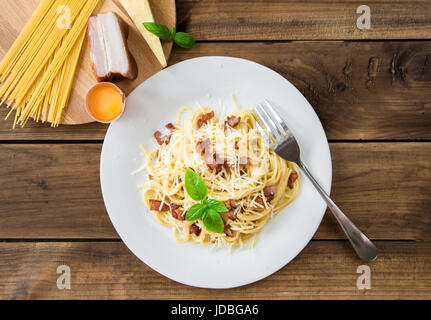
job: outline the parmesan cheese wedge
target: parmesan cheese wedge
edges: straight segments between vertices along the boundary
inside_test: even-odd
[[[167,67],[167,62],[163,50],[160,39],[156,36],[148,31],[143,24],[145,22],[155,22],[148,0],[119,0],[129,15],[157,58],[163,68]]]

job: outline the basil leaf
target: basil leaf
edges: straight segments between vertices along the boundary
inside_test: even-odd
[[[189,208],[188,212],[187,210],[186,219],[188,221],[194,221],[200,219],[205,211],[207,207],[207,206],[201,203],[198,203]]]
[[[184,48],[190,48],[194,47],[195,43],[195,39],[189,34],[184,32],[177,32],[175,27],[170,31],[168,27],[162,24],[154,22],[144,22],[143,24],[146,29],[153,34],[162,39],[169,41],[174,41],[180,46]]]
[[[165,40],[171,41],[173,40],[173,36],[171,32],[167,26],[154,22],[144,22],[143,24],[146,29],[158,37]]]
[[[183,32],[179,32],[175,34],[174,40],[176,44],[184,48],[193,48],[195,44],[195,40],[190,34]]]
[[[205,227],[210,231],[217,233],[223,233],[224,231],[224,224],[222,219],[220,215],[215,209],[211,208],[207,208],[203,215],[203,216],[202,220]]]
[[[226,207],[222,202],[215,199],[208,199],[208,200],[204,202],[211,208],[215,209],[218,212],[227,212],[229,211]]]
[[[208,191],[204,181],[203,181],[201,177],[192,170],[189,168],[187,168],[185,176],[185,185],[187,193],[188,193],[193,200],[198,201],[204,200],[207,197]]]

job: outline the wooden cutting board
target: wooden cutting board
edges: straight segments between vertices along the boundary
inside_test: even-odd
[[[137,63],[138,67],[138,77],[134,80],[121,80],[115,82],[127,95],[145,80],[162,69],[158,61],[132,21],[118,0],[101,0],[101,3],[93,14],[111,11],[115,12],[130,26],[128,41],[129,48]],[[97,81],[93,73],[90,60],[90,49],[86,40],[85,45],[81,54],[79,65],[75,77],[69,104],[61,122],[63,124],[79,124],[88,123],[93,121],[88,115],[85,110],[85,99],[88,91]],[[39,3],[39,0],[1,0],[0,21],[0,60],[4,57],[7,52]],[[149,0],[151,5],[155,21],[167,25],[170,29],[176,25],[176,15],[175,0]],[[172,43],[162,41],[167,60],[172,50]]]

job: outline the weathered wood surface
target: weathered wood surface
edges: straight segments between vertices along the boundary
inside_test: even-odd
[[[0,145],[0,182],[4,187],[0,189],[0,239],[35,239],[102,238],[109,239],[118,237],[112,226],[104,207],[100,189],[99,174],[100,144],[51,144],[12,145]],[[373,239],[408,240],[431,240],[431,150],[428,143],[334,143],[330,145],[332,153],[334,173],[332,194],[334,199],[360,228]],[[314,239],[345,239],[344,235],[332,216],[328,212]]]
[[[271,42],[235,43],[200,43],[192,50],[175,48],[170,60],[170,64],[194,57],[212,55],[234,56],[249,59],[270,67],[281,74],[298,88],[313,106],[322,122],[329,139],[343,140],[368,139],[390,139],[413,140],[431,139],[431,42],[421,41],[409,42],[309,42],[275,43]],[[26,128],[12,130],[10,121],[0,120],[0,140],[103,140],[107,126],[96,123],[71,127],[65,126],[55,129],[39,124],[29,123]],[[0,107],[0,119],[6,115],[6,110]]]
[[[280,73],[301,91],[314,108],[323,124],[328,139],[431,139],[431,42],[306,42],[270,43],[227,43],[223,46],[215,43],[202,44],[192,51],[176,50],[169,63],[174,63],[188,58],[209,55],[219,55],[234,56],[249,59],[262,64]]]
[[[431,255],[431,242],[375,242],[381,251],[378,260],[368,264],[371,270],[371,290],[361,290],[357,289],[357,268],[364,263],[355,257],[347,241],[311,241],[308,245],[293,261],[276,273],[265,279],[253,284],[228,290],[213,290],[196,288],[180,284],[166,278],[152,270],[133,255],[122,242],[98,242],[52,243],[46,242],[24,243],[0,243],[0,299],[132,299],[332,299],[431,299]],[[71,290],[58,290],[56,283],[59,276],[56,272],[59,265],[68,265],[71,271]]]
[[[0,299],[127,299],[369,299],[431,299],[431,147],[431,2],[427,0],[379,0],[368,4],[371,9],[371,30],[360,30],[356,28],[357,7],[366,3],[355,0],[321,1],[263,0],[177,0],[178,30],[190,32],[199,41],[193,50],[174,48],[169,64],[200,56],[217,55],[241,57],[261,63],[277,71],[294,84],[312,104],[323,124],[329,139],[333,162],[333,198],[360,228],[375,241],[380,251],[379,259],[370,263],[372,290],[357,290],[357,267],[363,264],[356,257],[345,237],[332,216],[327,213],[313,240],[292,262],[268,278],[247,286],[229,290],[209,290],[184,286],[159,275],[137,259],[119,239],[104,208],[99,181],[100,148],[107,126],[96,123],[78,126],[62,126],[56,129],[30,123],[23,129],[11,130],[11,121],[0,121],[0,259]],[[58,291],[56,268],[63,264],[70,266],[72,274],[72,290]],[[0,107],[0,120],[6,115],[6,109]],[[390,140],[390,142],[365,142],[360,140]],[[54,145],[42,141],[59,140]]]
[[[177,11],[179,29],[192,33],[198,40],[337,40],[360,39],[431,39],[431,2],[424,0],[409,1],[405,0],[383,0],[366,2],[354,0],[321,1],[313,0],[300,1],[288,0],[177,0]],[[357,8],[364,4],[369,6],[371,11],[371,24],[369,30],[361,30],[357,28],[357,19],[362,15],[357,13]]]

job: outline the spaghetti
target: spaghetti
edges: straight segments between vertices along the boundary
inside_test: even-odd
[[[141,187],[145,203],[150,209],[155,219],[161,224],[172,227],[175,240],[179,242],[188,241],[220,247],[251,247],[257,242],[260,232],[270,217],[274,216],[295,199],[301,186],[297,166],[280,158],[272,151],[257,130],[252,112],[247,110],[228,116],[223,116],[216,120],[213,112],[207,108],[201,107],[194,111],[186,106],[179,111],[175,125],[169,124],[164,132],[157,132],[155,136],[160,144],[159,148],[149,153],[142,149],[146,155],[145,167],[148,172],[148,181]],[[225,233],[215,233],[206,229],[201,220],[192,222],[185,219],[187,210],[195,203],[185,191],[185,170],[191,167],[206,183],[208,190],[208,197],[224,202],[229,212],[221,213],[225,226]],[[192,116],[181,124],[182,113],[189,111]]]
[[[41,0],[40,4],[0,64],[0,102],[7,104],[11,109],[6,118],[16,111],[13,128],[18,124],[23,127],[31,117],[36,121],[50,122],[53,127],[58,126],[68,102],[75,73],[85,37],[86,27],[88,19],[98,4],[100,0]],[[57,24],[60,18],[60,8],[68,8],[71,28],[61,27]]]

